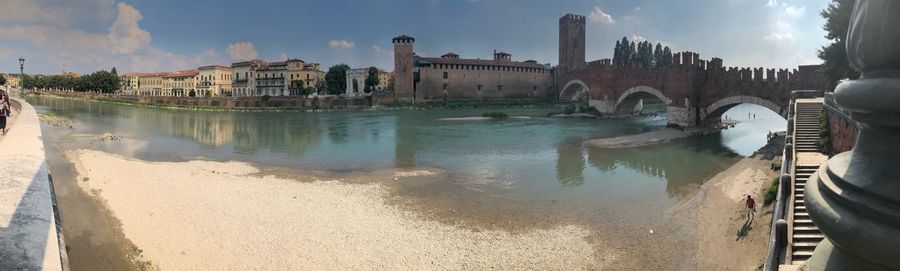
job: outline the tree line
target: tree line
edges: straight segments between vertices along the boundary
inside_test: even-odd
[[[330,67],[325,75],[326,89],[328,94],[337,95],[344,93],[347,88],[346,72],[350,69],[349,65],[341,63]],[[378,76],[378,69],[373,66],[368,68],[366,77],[363,83],[364,84],[363,91],[366,93],[370,93],[374,90],[376,86],[380,84]]]
[[[89,74],[78,76],[54,75],[25,75],[22,83],[25,89],[44,89],[67,90],[72,90],[80,92],[84,92],[93,91],[105,93],[110,93],[114,92],[120,88],[120,79],[114,67],[110,71],[102,70]]]
[[[664,68],[668,66],[672,60],[672,50],[667,46],[662,46],[662,43],[657,43],[654,48],[653,44],[646,40],[641,42],[629,41],[627,37],[623,37],[622,40],[617,40],[614,50],[613,65],[617,67],[624,67],[628,66],[632,63],[637,63],[643,67],[648,68]]]

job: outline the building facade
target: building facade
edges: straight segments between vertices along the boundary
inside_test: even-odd
[[[232,90],[233,96],[255,96],[257,92],[256,84],[257,82],[256,78],[257,70],[263,68],[266,63],[260,60],[253,60],[247,61],[232,63],[232,71],[234,75],[232,83]]]
[[[1,75],[6,79],[6,84],[4,85],[10,88],[18,88],[20,85],[20,78],[18,75],[14,74],[5,74]]]
[[[179,71],[162,76],[163,80],[163,89],[162,94],[157,96],[172,96],[181,97],[190,96],[192,97],[204,95],[201,93],[197,93],[195,83],[195,78],[198,74],[198,71],[194,70],[187,70],[185,71]]]
[[[290,59],[286,61],[287,63],[287,69],[288,75],[286,79],[286,83],[289,91],[288,95],[295,96],[302,95],[305,88],[310,87],[318,87],[319,79],[318,73],[320,65],[319,63],[306,63],[302,60],[296,59]]]
[[[393,78],[395,97],[400,100],[433,100],[487,98],[543,98],[552,95],[554,91],[552,70],[548,65],[540,64],[533,60],[521,61],[513,61],[510,54],[502,52],[494,52],[492,60],[472,59],[464,59],[453,53],[447,53],[438,58],[416,56],[413,50],[414,39],[407,36],[401,36],[393,39],[395,46],[395,66]]]
[[[288,93],[285,76],[287,72],[287,62],[270,62],[267,63],[257,70],[256,77],[256,88],[255,96],[261,96],[265,95],[274,96],[287,96]]]
[[[206,95],[207,93],[211,96],[228,96],[232,95],[232,68],[218,65],[213,65],[209,66],[198,67],[198,74],[195,80],[196,88],[198,95]]]

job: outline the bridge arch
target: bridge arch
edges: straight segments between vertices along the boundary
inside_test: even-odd
[[[587,85],[583,81],[576,79],[570,81],[561,89],[559,97],[559,103],[566,103],[575,101],[579,96],[580,93],[584,93],[585,97],[585,101],[590,101],[590,91]]]
[[[667,105],[671,104],[672,100],[667,97],[660,91],[651,87],[643,85],[639,85],[628,89],[618,97],[615,107],[617,112],[621,113],[633,110],[639,101],[644,98],[655,97]]]
[[[786,118],[787,110],[776,103],[759,97],[742,95],[737,95],[720,99],[701,110],[700,119],[701,122],[707,123],[719,120],[723,113],[724,113],[733,107],[742,104],[754,104],[762,106]]]

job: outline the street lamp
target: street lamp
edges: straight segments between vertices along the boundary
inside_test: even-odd
[[[19,80],[20,84],[20,90],[24,88],[24,65],[25,59],[24,57],[20,57],[18,60],[20,65],[20,76]]]

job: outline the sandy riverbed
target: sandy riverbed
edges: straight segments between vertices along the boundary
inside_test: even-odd
[[[759,270],[765,258],[772,216],[771,205],[763,207],[762,191],[778,174],[769,169],[772,161],[759,157],[744,159],[728,169],[718,174],[702,186],[696,205],[691,207],[697,210],[695,222],[697,231],[698,243],[696,262],[701,270]],[[748,194],[752,195],[758,204],[756,217],[752,221],[748,221],[743,211],[744,199]]]
[[[197,161],[181,162],[147,162],[90,150],[68,151],[65,155],[76,165],[79,186],[105,202],[109,209],[121,222],[123,234],[142,250],[145,258],[161,269],[189,270],[322,269],[537,269],[597,269],[593,247],[585,239],[591,232],[583,226],[568,225],[513,234],[502,230],[472,230],[430,221],[385,203],[386,188],[376,182],[360,182],[329,180],[300,181],[274,176],[261,176],[256,168],[246,163]],[[389,180],[429,174],[422,171],[381,173],[373,178]]]
[[[676,129],[665,128],[645,133],[633,135],[628,135],[616,137],[595,139],[588,140],[583,143],[587,146],[601,148],[620,148],[635,147],[655,144],[668,142],[672,140],[691,136],[692,132],[678,130]]]

